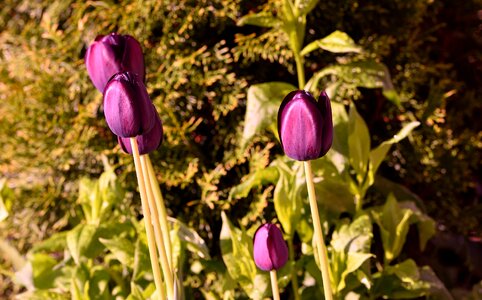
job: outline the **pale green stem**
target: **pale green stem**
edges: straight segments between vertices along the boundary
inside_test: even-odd
[[[300,90],[303,90],[306,84],[305,80],[305,76],[303,59],[300,54],[300,53],[293,49],[296,66],[297,72],[298,82],[298,86]]]
[[[155,172],[150,159],[148,155],[146,155],[146,160],[149,173],[149,178],[156,202],[158,213],[160,218],[160,222],[161,228],[163,235],[165,244],[166,252],[171,270],[174,270],[174,267],[172,263],[172,249],[170,237],[170,231],[167,220],[167,213],[164,201],[159,185],[158,181],[157,181]]]
[[[150,212],[152,216],[155,238],[160,259],[160,261],[166,284],[168,296],[169,299],[174,300],[174,288],[173,277],[168,258],[166,253],[166,249],[162,232],[159,220],[158,210],[154,196],[153,189],[152,188],[145,155],[140,157],[141,167],[146,187],[148,204]]]
[[[291,235],[288,240],[289,256],[289,260],[294,263],[291,272],[291,280],[294,298],[296,300],[300,300],[300,297],[298,292],[299,288],[297,276],[297,273],[294,255],[293,237]]]
[[[276,270],[271,270],[270,273],[271,283],[273,298],[273,300],[280,300],[279,288],[278,286],[277,275]]]
[[[159,299],[164,299],[165,292],[160,269],[159,262],[157,254],[153,227],[147,199],[145,183],[143,175],[141,168],[141,164],[140,160],[138,147],[137,143],[136,138],[130,138],[131,145],[134,161],[139,188],[141,199],[142,208],[144,216],[144,220],[148,244],[150,259],[154,277],[155,285],[159,295]]]
[[[304,164],[306,181],[307,185],[309,200],[313,222],[314,230],[314,236],[316,240],[316,248],[320,262],[323,284],[325,299],[329,300],[333,300],[333,298],[330,280],[330,271],[329,264],[326,247],[324,242],[321,224],[319,216],[318,208],[313,180],[313,176],[311,168],[311,161],[305,161]]]

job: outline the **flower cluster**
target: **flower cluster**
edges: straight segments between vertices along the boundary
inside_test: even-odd
[[[104,112],[107,123],[112,132],[117,135],[120,146],[126,152],[132,154],[129,138],[135,137],[139,146],[140,155],[149,153],[155,150],[160,146],[163,136],[162,123],[156,110],[150,99],[144,84],[145,74],[144,58],[140,44],[131,36],[113,33],[109,35],[97,37],[87,50],[85,60],[88,73],[95,87],[104,94]]]

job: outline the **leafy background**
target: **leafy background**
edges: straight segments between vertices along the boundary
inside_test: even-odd
[[[56,232],[74,229],[83,217],[82,210],[79,206],[80,178],[99,178],[107,165],[114,166],[119,185],[127,192],[118,205],[120,215],[140,215],[131,158],[121,154],[114,138],[103,121],[102,96],[92,87],[83,63],[85,50],[96,35],[114,31],[131,34],[140,41],[146,57],[148,90],[161,115],[165,132],[165,143],[152,157],[170,214],[197,232],[202,237],[213,260],[212,270],[220,269],[222,212],[241,227],[274,216],[274,211],[267,204],[273,196],[274,188],[256,189],[243,198],[230,197],[230,191],[249,173],[266,167],[281,150],[271,133],[258,134],[248,145],[241,145],[248,87],[259,82],[280,81],[296,84],[295,66],[285,38],[280,34],[264,28],[236,25],[243,15],[269,7],[273,2],[231,0],[197,1],[138,1],[25,1],[5,0],[0,8],[0,165],[2,180],[2,201],[9,215],[0,224],[0,240],[5,241],[23,255]],[[321,1],[308,16],[304,44],[320,39],[336,30],[346,32],[367,51],[365,55],[386,65],[401,101],[398,107],[388,101],[381,89],[346,89],[344,97],[353,99],[369,130],[372,145],[378,145],[398,131],[406,120],[418,120],[422,123],[409,138],[393,146],[379,172],[392,182],[400,183],[414,193],[429,216],[436,220],[438,233],[429,243],[424,256],[408,243],[403,252],[431,266],[449,289],[471,290],[474,283],[481,280],[480,256],[470,256],[471,246],[480,248],[482,207],[480,200],[482,189],[480,174],[481,148],[480,55],[480,1],[390,1]],[[4,257],[0,262],[0,297],[10,297],[23,290],[7,276],[16,262]],[[328,52],[315,51],[306,56],[307,77],[339,58]],[[382,205],[385,198],[373,189],[368,189],[366,206]],[[192,273],[186,280],[195,292],[209,275]],[[408,232],[408,241],[418,233]]]

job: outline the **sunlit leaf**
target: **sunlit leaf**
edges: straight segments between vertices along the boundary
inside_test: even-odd
[[[252,25],[261,27],[265,27],[269,28],[273,27],[278,26],[281,24],[281,20],[280,20],[268,12],[261,12],[259,13],[251,14],[244,16],[236,22],[238,26],[248,25]]]
[[[301,55],[305,55],[317,49],[321,49],[327,51],[335,53],[342,53],[353,52],[357,53],[361,51],[361,47],[355,44],[355,43],[346,33],[339,31],[335,31],[327,36],[321,39],[315,41],[309,44],[301,51]]]
[[[257,133],[276,123],[277,115],[280,104],[286,95],[290,92],[296,90],[296,87],[288,83],[280,82],[271,82],[249,86],[247,97],[247,104],[243,134],[243,146]]]

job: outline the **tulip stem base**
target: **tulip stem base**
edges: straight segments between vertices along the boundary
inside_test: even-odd
[[[276,270],[271,270],[270,273],[271,283],[273,298],[273,300],[280,300],[279,287],[278,288],[277,274]]]
[[[168,296],[169,299],[174,299],[174,290],[173,277],[168,257],[166,253],[166,248],[164,238],[161,227],[159,219],[158,206],[155,199],[150,177],[147,164],[146,155],[142,155],[140,158],[141,166],[142,171],[145,182],[146,187],[148,204],[150,212],[152,215],[152,222],[154,230],[156,244],[160,259],[160,261],[166,284]]]
[[[316,240],[316,249],[320,263],[320,265],[322,276],[324,292],[325,299],[329,300],[333,300],[333,298],[330,280],[330,270],[327,252],[323,237],[322,229],[320,220],[313,179],[313,175],[310,161],[305,161],[304,164],[306,180],[311,211],[313,221],[314,231],[314,237]]]
[[[135,138],[131,138],[130,140],[134,161],[140,194],[143,213],[149,252],[152,270],[153,272],[156,289],[158,291],[159,299],[164,300],[165,291],[164,286],[162,280],[161,272],[159,264],[159,260],[156,251],[156,246],[151,216],[147,199],[147,195],[145,183],[143,174],[141,169],[141,165],[138,147],[137,142]]]
[[[161,231],[162,231],[164,239],[164,243],[166,247],[166,252],[171,270],[175,270],[172,264],[172,249],[170,237],[170,229],[168,225],[167,217],[167,213],[164,201],[156,176],[154,169],[149,156],[145,155],[146,162],[149,173],[149,178],[151,186],[153,190],[154,195],[157,206],[158,214],[160,218]]]

